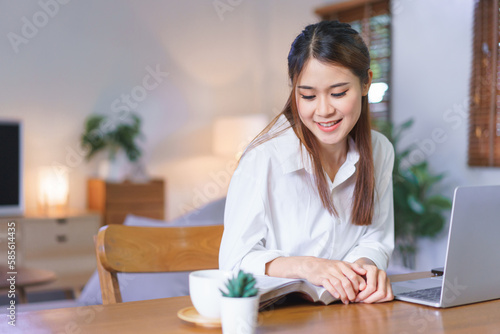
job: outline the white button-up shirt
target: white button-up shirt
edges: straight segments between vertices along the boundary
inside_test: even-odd
[[[378,268],[385,270],[394,247],[394,225],[392,175],[394,159],[394,151],[390,142],[380,133],[372,130],[372,142],[375,173],[375,205],[372,223],[366,226],[356,226],[351,223],[351,210],[356,177],[356,167],[359,157],[354,141],[349,136],[349,147],[346,160],[337,173],[333,182],[327,177],[332,197],[338,216],[332,216],[324,207],[318,193],[312,171],[311,162],[306,150],[301,144],[291,127],[278,136],[246,152],[232,178],[227,196],[224,221],[224,232],[220,248],[219,263],[221,269],[236,271],[240,269],[255,274],[265,275],[265,264],[278,257],[295,256],[312,256],[329,259],[353,262],[362,257],[372,260]],[[290,125],[282,115],[274,129],[281,129]]]

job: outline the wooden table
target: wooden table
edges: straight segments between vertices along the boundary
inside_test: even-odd
[[[311,304],[306,302],[290,305],[279,305],[274,308],[260,313],[257,333],[385,333],[475,333],[500,333],[500,300],[486,302],[446,309],[439,309],[397,301],[374,305],[356,304],[344,305],[339,303],[326,306]],[[193,326],[182,322],[176,315],[178,310],[192,305],[188,296],[100,306],[91,306],[30,312],[16,314],[16,328],[9,326],[7,315],[0,316],[0,333],[210,333],[220,333],[221,329],[207,329]],[[414,274],[393,276],[393,282],[404,278],[429,276],[430,272],[419,276]]]
[[[14,288],[15,293],[19,298],[19,303],[26,303],[27,299],[26,295],[25,288],[49,283],[56,280],[56,275],[53,271],[31,268],[23,267],[19,267],[14,270],[15,274],[11,275],[6,273],[11,272],[6,266],[0,266],[0,291],[10,291],[11,287],[11,282],[6,280],[14,276],[15,285],[14,283],[15,289]]]

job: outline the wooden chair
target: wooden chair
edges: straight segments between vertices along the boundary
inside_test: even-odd
[[[109,225],[101,228],[95,239],[97,262],[103,304],[121,303],[122,299],[117,278],[117,273],[147,273],[188,271],[218,268],[218,254],[223,231],[223,225],[174,227],[143,227],[119,225]]]

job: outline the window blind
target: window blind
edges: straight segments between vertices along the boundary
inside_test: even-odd
[[[469,166],[481,166],[500,167],[500,78],[499,35],[500,31],[499,22],[500,11],[499,0],[479,0],[475,2],[474,19],[473,58],[470,85],[470,107],[468,161]]]

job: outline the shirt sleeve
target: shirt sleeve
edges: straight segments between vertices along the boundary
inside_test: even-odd
[[[240,269],[258,275],[265,275],[265,264],[278,257],[289,255],[285,251],[266,249],[266,240],[273,235],[272,226],[269,221],[269,216],[267,208],[266,189],[268,183],[266,170],[269,168],[268,163],[251,155],[242,159],[231,180],[227,196],[224,219],[224,231],[221,243],[219,257],[219,265],[220,269],[236,271]]]
[[[374,150],[375,175],[376,179],[374,218],[359,241],[348,253],[343,259],[348,262],[353,262],[363,257],[372,260],[379,269],[386,270],[394,247],[394,219],[392,174],[394,163],[394,150],[391,143],[384,137],[377,144],[381,146]]]

